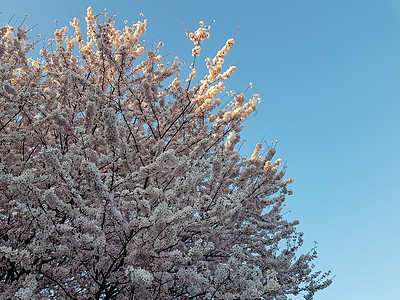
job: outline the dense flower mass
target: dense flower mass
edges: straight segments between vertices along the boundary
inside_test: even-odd
[[[247,100],[244,93],[228,92],[233,100],[227,107],[221,107],[220,95],[225,89],[224,83],[237,69],[233,66],[223,71],[224,59],[234,45],[234,39],[229,39],[214,58],[206,60],[209,73],[197,84],[190,86],[196,74],[193,63],[188,81],[182,82],[179,77],[181,64],[177,58],[169,64],[160,53],[162,43],[154,50],[146,50],[140,39],[146,30],[147,19],[119,29],[115,27],[114,16],[101,18],[88,7],[86,34],[82,33],[79,20],[75,19],[71,23],[73,34],[67,37],[67,26],[56,31],[52,46],[41,50],[41,57],[35,60],[26,57],[34,46],[28,41],[27,30],[4,25],[0,30],[0,299],[285,299],[289,295],[301,295],[310,300],[316,291],[329,286],[328,273],[313,272],[312,260],[316,257],[315,248],[307,254],[295,255],[302,243],[302,234],[295,231],[297,223],[284,220],[281,211],[291,178],[285,179],[280,159],[273,160],[275,150],[272,146],[264,152],[261,144],[256,145],[252,158],[243,158],[237,151],[243,121],[251,114],[260,100],[256,93]],[[191,53],[195,58],[200,55],[200,45],[209,35],[210,27],[201,22],[198,30],[188,34],[195,46]]]

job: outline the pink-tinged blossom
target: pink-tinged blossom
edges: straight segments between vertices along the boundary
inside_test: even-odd
[[[67,36],[67,27],[55,31],[55,52],[44,47],[38,60],[26,58],[32,48],[25,29],[13,29],[9,24],[0,29],[0,299],[286,299],[291,295],[303,295],[308,299],[330,284],[329,273],[314,272],[312,260],[316,258],[315,248],[306,254],[297,254],[303,242],[301,233],[296,232],[297,221],[289,222],[283,218],[282,209],[292,178],[286,178],[280,159],[274,159],[275,149],[270,147],[266,154],[262,153],[262,144],[257,144],[251,158],[245,158],[238,153],[244,121],[254,110],[260,100],[258,94],[251,96],[233,91],[227,92],[235,99],[224,108],[220,106],[225,87],[224,82],[236,72],[236,66],[225,68],[223,64],[235,41],[229,38],[213,59],[206,59],[207,74],[195,85],[193,79],[199,75],[193,62],[188,80],[181,80],[179,59],[169,64],[162,52],[162,43],[154,50],[147,51],[140,39],[146,30],[147,19],[116,29],[114,18],[98,17],[89,6],[86,17],[87,33],[84,40],[78,19],[70,23],[73,28],[71,36]],[[201,21],[199,29],[186,35],[195,43],[191,54],[197,59],[211,28]]]

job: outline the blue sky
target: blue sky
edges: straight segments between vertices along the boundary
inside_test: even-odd
[[[399,299],[400,265],[399,251],[400,243],[399,227],[400,205],[399,200],[400,132],[400,0],[336,0],[192,1],[75,1],[38,1],[2,1],[0,23],[4,25],[15,14],[11,23],[19,24],[27,13],[26,25],[33,26],[38,23],[33,32],[50,38],[56,27],[64,26],[76,16],[83,20],[87,5],[92,5],[97,14],[105,8],[111,13],[115,12],[121,25],[123,20],[136,21],[141,11],[149,21],[145,40],[165,43],[163,53],[171,52],[189,65],[192,44],[186,37],[182,19],[188,28],[196,29],[199,20],[204,19],[205,23],[216,20],[211,29],[211,38],[203,44],[202,57],[211,56],[241,27],[236,37],[236,43],[227,60],[226,65],[239,63],[237,72],[228,84],[228,88],[243,91],[251,80],[254,92],[261,94],[262,101],[255,114],[248,119],[242,137],[247,140],[240,153],[250,156],[254,146],[266,133],[266,141],[278,140],[278,153],[288,165],[287,175],[296,179],[292,186],[295,194],[287,199],[286,218],[300,220],[299,230],[305,233],[305,251],[318,241],[319,257],[315,263],[318,269],[331,270],[336,277],[330,287],[316,296],[316,300],[351,299]]]

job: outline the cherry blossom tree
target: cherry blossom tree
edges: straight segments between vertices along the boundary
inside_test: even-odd
[[[26,29],[5,26],[0,29],[0,292],[2,299],[285,299],[291,295],[302,295],[307,299],[330,284],[329,273],[314,272],[312,262],[316,255],[315,247],[306,254],[297,254],[302,242],[302,234],[296,231],[297,221],[289,222],[282,217],[281,209],[293,178],[284,179],[285,171],[279,158],[274,161],[275,147],[268,147],[263,154],[262,144],[257,144],[251,158],[242,157],[237,150],[244,121],[254,110],[260,99],[256,93],[247,99],[245,93],[225,92],[224,82],[236,72],[235,65],[223,70],[224,59],[234,45],[234,38],[228,39],[213,59],[206,59],[207,74],[197,84],[195,63],[200,54],[202,42],[209,37],[210,27],[201,22],[196,32],[186,34],[194,44],[192,51],[193,61],[186,79],[181,72],[182,63],[176,57],[171,64],[160,54],[162,43],[148,51],[140,40],[146,29],[147,19],[117,30],[114,16],[95,15],[89,6],[86,18],[86,32],[82,34],[79,20],[75,19],[70,24],[74,34],[67,35],[67,27],[56,30],[54,39],[47,48],[43,48],[38,59],[27,58],[34,45],[30,42]],[[232,100],[226,107],[221,106],[222,96]]]

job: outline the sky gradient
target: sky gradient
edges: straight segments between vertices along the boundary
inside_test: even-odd
[[[69,21],[78,16],[83,25],[87,6],[91,4],[96,14],[107,8],[108,13],[117,15],[117,27],[123,25],[123,20],[137,21],[141,12],[149,21],[145,41],[163,41],[165,45],[160,54],[171,53],[170,61],[176,55],[187,64],[182,68],[187,69],[191,61],[192,44],[185,35],[185,26],[193,32],[201,18],[207,24],[214,20],[211,30],[211,38],[203,43],[200,61],[207,57],[213,57],[226,40],[236,34],[236,42],[225,63],[226,67],[238,63],[238,72],[227,82],[228,89],[243,91],[253,82],[251,93],[259,93],[262,100],[255,113],[246,120],[241,140],[246,140],[240,151],[242,155],[250,156],[257,142],[278,140],[277,153],[288,166],[287,175],[295,180],[291,187],[295,193],[286,200],[285,217],[300,220],[299,230],[305,233],[304,253],[313,246],[314,241],[318,241],[319,258],[315,262],[317,270],[331,270],[335,277],[332,285],[315,296],[316,300],[357,299],[399,299],[400,198],[398,189],[400,164],[400,0],[336,0],[192,1],[88,1],[84,0],[56,1],[2,1],[0,8],[0,24],[4,25],[12,18],[10,24],[19,25],[27,12],[24,24],[33,28],[32,36],[40,34],[48,40],[57,27],[69,25]]]

